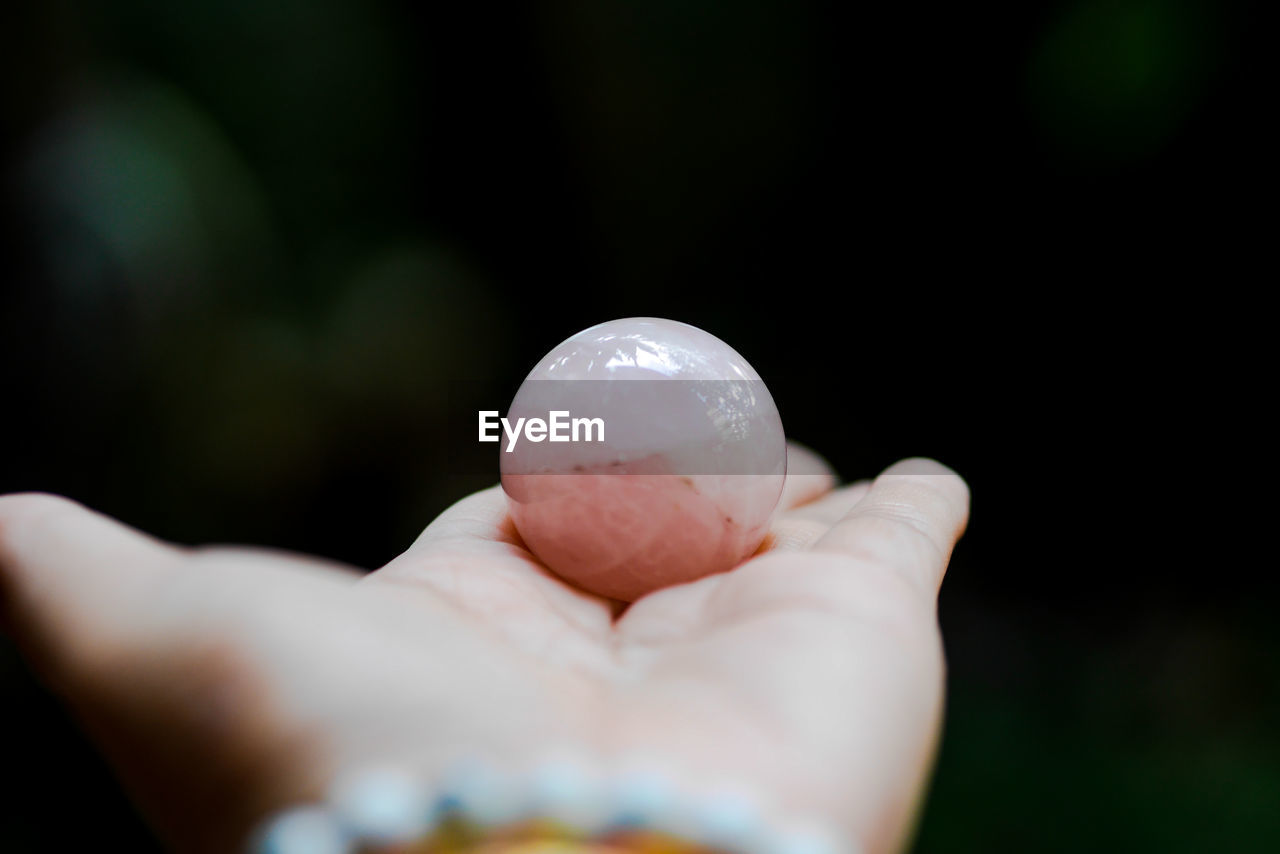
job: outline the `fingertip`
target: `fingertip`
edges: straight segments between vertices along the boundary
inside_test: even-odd
[[[92,510],[71,499],[50,493],[28,492],[0,496],[0,573],[11,593],[14,586],[27,587],[38,580],[40,587],[69,586],[72,578],[89,579],[97,567],[108,567],[116,577],[140,575],[171,559],[173,548]]]
[[[798,475],[825,475],[836,481],[837,476],[831,465],[820,455],[806,446],[790,440],[787,445],[787,473]]]
[[[787,466],[781,494],[777,506],[784,511],[808,504],[831,492],[838,480],[831,466],[821,456],[801,445],[789,442],[787,449]]]
[[[877,480],[902,478],[910,479],[934,489],[943,495],[961,520],[967,519],[970,502],[970,489],[965,479],[954,470],[935,459],[924,457],[910,457],[894,463],[884,470]]]
[[[930,597],[936,593],[955,544],[967,525],[969,493],[967,485],[956,472],[934,459],[916,457],[903,460],[887,468],[874,482],[863,498],[812,547],[816,551],[833,551],[895,569]]]
[[[0,521],[15,522],[29,518],[34,515],[57,511],[74,509],[85,510],[84,506],[64,496],[46,492],[33,491],[4,494],[0,496]]]
[[[41,492],[23,492],[0,495],[0,574],[8,575],[17,563],[16,538],[36,521],[54,514],[86,510],[83,505],[62,496]]]
[[[960,476],[954,470],[935,459],[926,457],[910,457],[896,462],[885,469],[882,474],[909,475],[950,475],[958,478]]]

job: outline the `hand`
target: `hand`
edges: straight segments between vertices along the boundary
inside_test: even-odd
[[[834,479],[820,459],[793,446],[780,516],[759,554],[732,571],[649,595],[626,608],[563,585],[522,547],[498,487],[473,494],[440,515],[402,556],[369,575],[309,558],[244,548],[186,548],[159,542],[64,499],[41,495],[0,496],[0,586],[6,622],[37,670],[72,706],[162,837],[181,851],[234,851],[254,824],[277,808],[321,796],[335,773],[390,758],[436,775],[458,758],[475,754],[513,765],[535,760],[549,748],[568,747],[603,762],[635,754],[670,765],[682,780],[739,780],[784,810],[835,822],[872,852],[897,850],[908,838],[934,752],[940,716],[944,668],[934,602],[950,552],[967,519],[968,492],[960,478],[931,460],[899,462],[874,481],[832,490]]]

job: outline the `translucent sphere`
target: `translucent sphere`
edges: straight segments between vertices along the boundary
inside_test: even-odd
[[[785,436],[778,410],[759,376],[737,352],[711,334],[687,324],[655,318],[627,318],[593,326],[564,341],[538,363],[518,391],[508,413],[500,453],[500,469],[513,520],[527,547],[560,577],[589,592],[630,602],[652,591],[734,568],[760,546],[780,497],[786,464]]]

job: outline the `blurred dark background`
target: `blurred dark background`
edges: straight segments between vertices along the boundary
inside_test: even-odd
[[[945,583],[940,610],[950,661],[949,715],[937,775],[922,822],[918,851],[1272,851],[1280,838],[1280,656],[1273,576],[1216,559],[1191,544],[1212,491],[1185,427],[1217,404],[1205,349],[1216,324],[1210,311],[1262,231],[1253,215],[1263,158],[1259,29],[1244,4],[1210,0],[1076,0],[966,4],[722,2],[443,4],[57,0],[0,10],[3,218],[0,246],[0,490],[58,491],[172,541],[269,543],[375,568],[396,554],[437,511],[491,480],[451,470],[444,426],[463,386],[502,409],[532,363],[571,332],[610,318],[654,314],[701,325],[739,349],[769,382],[791,436],[824,452],[847,478],[868,477],[902,455],[934,455],[965,475],[974,490],[973,520]],[[41,852],[155,846],[95,754],[6,643],[0,650],[0,698],[10,733],[0,851]]]

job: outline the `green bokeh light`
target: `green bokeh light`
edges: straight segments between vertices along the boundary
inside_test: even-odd
[[[1027,80],[1030,109],[1052,144],[1068,155],[1092,161],[1126,161],[1150,155],[1164,145],[1195,109],[1213,67],[1217,42],[1217,19],[1212,6],[1198,2],[1173,2],[1169,0],[1082,0],[1069,5],[1051,22],[1032,55]]]

